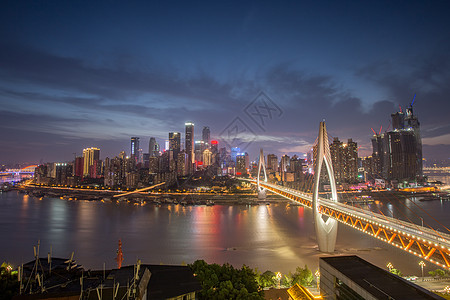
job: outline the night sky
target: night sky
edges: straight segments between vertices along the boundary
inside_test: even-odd
[[[170,130],[184,133],[184,122],[195,122],[195,138],[200,139],[202,126],[210,126],[212,138],[219,139],[220,145],[240,146],[255,159],[261,146],[268,153],[300,155],[309,150],[318,133],[319,122],[325,119],[330,135],[345,141],[351,137],[361,146],[360,155],[370,154],[372,130],[388,129],[390,121],[390,114],[409,105],[415,94],[414,111],[421,123],[424,157],[428,159],[448,159],[450,155],[450,2],[446,1],[253,1],[207,1],[203,2],[187,1],[13,1],[0,3],[0,162],[48,162],[73,160],[73,153],[80,155],[83,148],[92,146],[101,148],[101,158],[117,156],[120,151],[130,152],[130,136],[139,136],[144,152],[148,152],[148,139],[154,135],[162,145]]]

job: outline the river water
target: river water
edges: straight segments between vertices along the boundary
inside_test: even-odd
[[[46,256],[51,246],[54,257],[69,257],[74,250],[77,262],[87,268],[116,268],[115,259],[119,238],[123,243],[124,264],[133,264],[138,258],[149,264],[174,264],[191,263],[199,258],[211,263],[229,263],[239,268],[244,264],[262,271],[269,270],[282,272],[295,271],[296,266],[308,265],[313,271],[318,268],[318,258],[324,254],[317,250],[311,210],[300,206],[292,206],[285,202],[273,203],[269,205],[236,205],[192,206],[147,204],[142,206],[129,203],[105,203],[97,201],[71,201],[45,197],[41,199],[13,191],[0,194],[0,259],[16,264],[33,260],[33,246],[40,240],[41,257]],[[336,254],[355,254],[383,268],[389,262],[406,274],[420,274],[418,263],[420,259],[339,223]],[[423,217],[427,224],[437,217],[442,225],[449,227],[450,201],[426,201],[397,199],[378,202],[365,207],[374,210],[380,209],[387,214],[410,215],[412,221],[420,224],[421,220],[411,212],[422,208],[431,214]],[[428,263],[425,271],[437,268]]]

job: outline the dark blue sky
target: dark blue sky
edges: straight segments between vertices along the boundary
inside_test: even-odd
[[[425,158],[445,159],[450,158],[450,17],[449,1],[328,1],[243,2],[141,1],[3,1],[0,7],[0,128],[1,135],[0,162],[66,161],[73,158],[73,152],[80,153],[84,147],[101,147],[101,157],[117,155],[121,149],[129,152],[131,136],[140,136],[143,150],[147,153],[149,137],[154,136],[162,143],[171,131],[184,132],[184,121],[195,122],[195,136],[200,139],[202,126],[210,126],[212,137],[218,138],[222,144],[241,145],[255,158],[260,147],[275,154],[302,154],[310,148],[316,137],[320,120],[326,119],[329,134],[344,140],[351,138],[359,143],[361,154],[370,154],[371,127],[387,129],[391,113],[409,104],[416,93],[414,109],[421,123]],[[261,90],[271,99],[265,101],[279,110],[266,110],[259,105]],[[255,108],[260,107],[259,116],[253,114]]]

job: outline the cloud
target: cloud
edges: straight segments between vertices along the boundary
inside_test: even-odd
[[[445,135],[431,137],[427,137],[422,139],[422,143],[428,145],[432,146],[439,145],[450,145],[450,134],[443,134]]]

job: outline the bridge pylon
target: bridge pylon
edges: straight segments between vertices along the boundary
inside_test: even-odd
[[[313,194],[313,217],[315,226],[316,236],[320,252],[334,252],[337,235],[337,220],[329,217],[325,222],[319,210],[319,193],[318,195],[320,175],[323,163],[325,163],[326,168],[330,182],[332,196],[331,201],[337,202],[337,193],[336,186],[332,164],[328,139],[325,122],[320,122],[319,134],[315,159]]]
[[[258,166],[257,182],[258,200],[265,200],[266,198],[266,189],[260,185],[260,180],[261,168],[263,169],[264,175],[264,182],[267,182],[267,178],[265,162],[263,151],[262,147],[260,150],[260,154]]]

